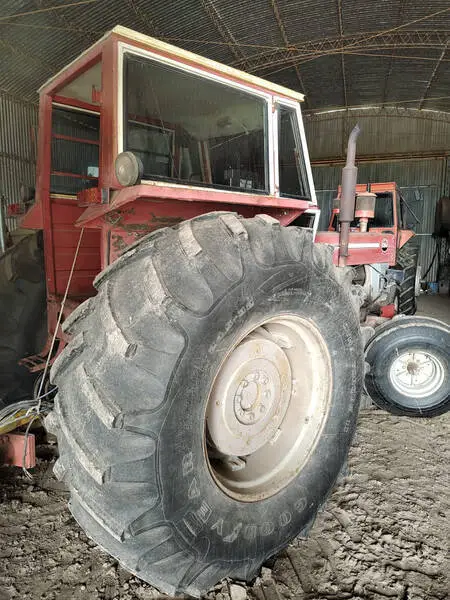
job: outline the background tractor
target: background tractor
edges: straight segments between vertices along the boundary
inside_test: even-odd
[[[264,561],[309,527],[341,471],[354,432],[364,374],[363,341],[371,335],[368,379],[373,397],[393,398],[402,411],[433,415],[448,408],[448,327],[430,319],[389,321],[380,346],[373,328],[384,318],[361,313],[363,282],[354,285],[353,238],[375,234],[353,232],[356,176],[355,155],[357,129],[351,135],[340,200],[339,233],[328,232],[340,244],[333,255],[332,246],[313,242],[319,216],[300,110],[303,95],[118,26],[41,87],[36,201],[23,218],[21,227],[39,231],[8,251],[2,261],[3,276],[2,307],[5,317],[3,372],[7,375],[0,391],[4,404],[0,418],[2,430],[48,412],[45,427],[57,435],[60,455],[54,473],[70,487],[70,510],[89,536],[135,574],[167,593],[182,592],[198,596],[225,576],[251,580]],[[394,265],[398,237],[381,231],[363,263]],[[46,311],[38,310],[43,300],[42,275],[45,271]],[[53,410],[49,413],[52,384],[58,388]],[[26,369],[36,377],[22,378],[17,369]],[[43,319],[47,321],[47,340],[41,340]],[[409,407],[410,389],[419,394]]]
[[[398,314],[413,315],[416,311],[415,293],[418,250],[414,237],[414,232],[406,227],[406,218],[409,208],[396,184],[392,183],[376,183],[356,186],[356,201],[354,219],[350,224],[348,264],[354,266],[354,291],[360,292],[362,304],[362,319],[369,314],[378,314],[389,317]],[[339,242],[339,219],[341,191],[340,186],[334,204],[327,232],[318,232],[315,241],[334,245],[337,260]]]

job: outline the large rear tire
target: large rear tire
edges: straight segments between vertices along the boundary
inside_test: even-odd
[[[46,290],[44,264],[41,237],[41,232],[24,237],[0,257],[0,407],[32,396],[34,377],[26,368],[19,366],[18,361],[25,356],[35,354],[42,349],[46,336]]]
[[[165,592],[200,595],[225,576],[248,580],[255,576],[263,561],[308,527],[333,485],[343,465],[355,427],[363,373],[362,350],[358,317],[348,291],[338,283],[328,247],[313,244],[310,232],[296,228],[283,228],[267,215],[244,220],[231,213],[212,213],[154,233],[133,247],[95,280],[99,293],[75,310],[64,326],[73,338],[52,368],[52,381],[59,387],[54,410],[46,423],[58,436],[60,455],[54,470],[71,488],[70,510],[89,536],[131,571]]]

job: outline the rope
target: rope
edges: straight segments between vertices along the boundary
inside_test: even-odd
[[[57,334],[62,320],[64,307],[67,299],[75,267],[79,252],[84,231],[84,226],[80,232],[78,241],[74,256],[65,291],[61,304],[56,326],[53,335],[38,391],[38,404],[27,411],[27,416],[31,415],[35,412],[36,413],[29,422],[25,433],[24,448],[22,459],[22,469],[25,475],[32,481],[32,476],[25,466],[27,450],[27,445],[30,428],[33,422],[40,417],[43,396],[41,394],[49,367],[53,352],[54,346],[56,342]]]

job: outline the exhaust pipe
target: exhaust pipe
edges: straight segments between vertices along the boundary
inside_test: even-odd
[[[340,224],[339,247],[339,258],[338,265],[342,267],[347,265],[350,224],[354,219],[357,176],[358,169],[355,165],[356,147],[356,141],[358,136],[361,131],[359,125],[356,125],[350,134],[348,142],[346,164],[342,173],[341,193],[339,219]]]

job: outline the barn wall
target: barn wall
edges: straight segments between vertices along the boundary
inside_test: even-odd
[[[393,109],[388,111],[371,109],[366,111],[349,111],[310,116],[304,119],[318,200],[322,213],[319,228],[325,229],[329,220],[332,200],[340,181],[348,134],[357,121],[362,129],[357,149],[359,183],[371,182],[394,181],[398,184],[406,200],[420,221],[413,227],[420,238],[421,246],[419,261],[423,274],[431,262],[436,248],[436,242],[433,236],[436,203],[441,196],[449,193],[450,175],[450,115]],[[427,277],[426,281],[436,281],[438,265],[436,260]]]
[[[22,183],[34,187],[36,160],[36,147],[38,114],[36,105],[23,102],[8,95],[0,93],[0,196],[4,196],[6,204],[18,202],[20,198],[20,187]],[[8,229],[13,230],[16,226],[16,219],[7,219]]]

